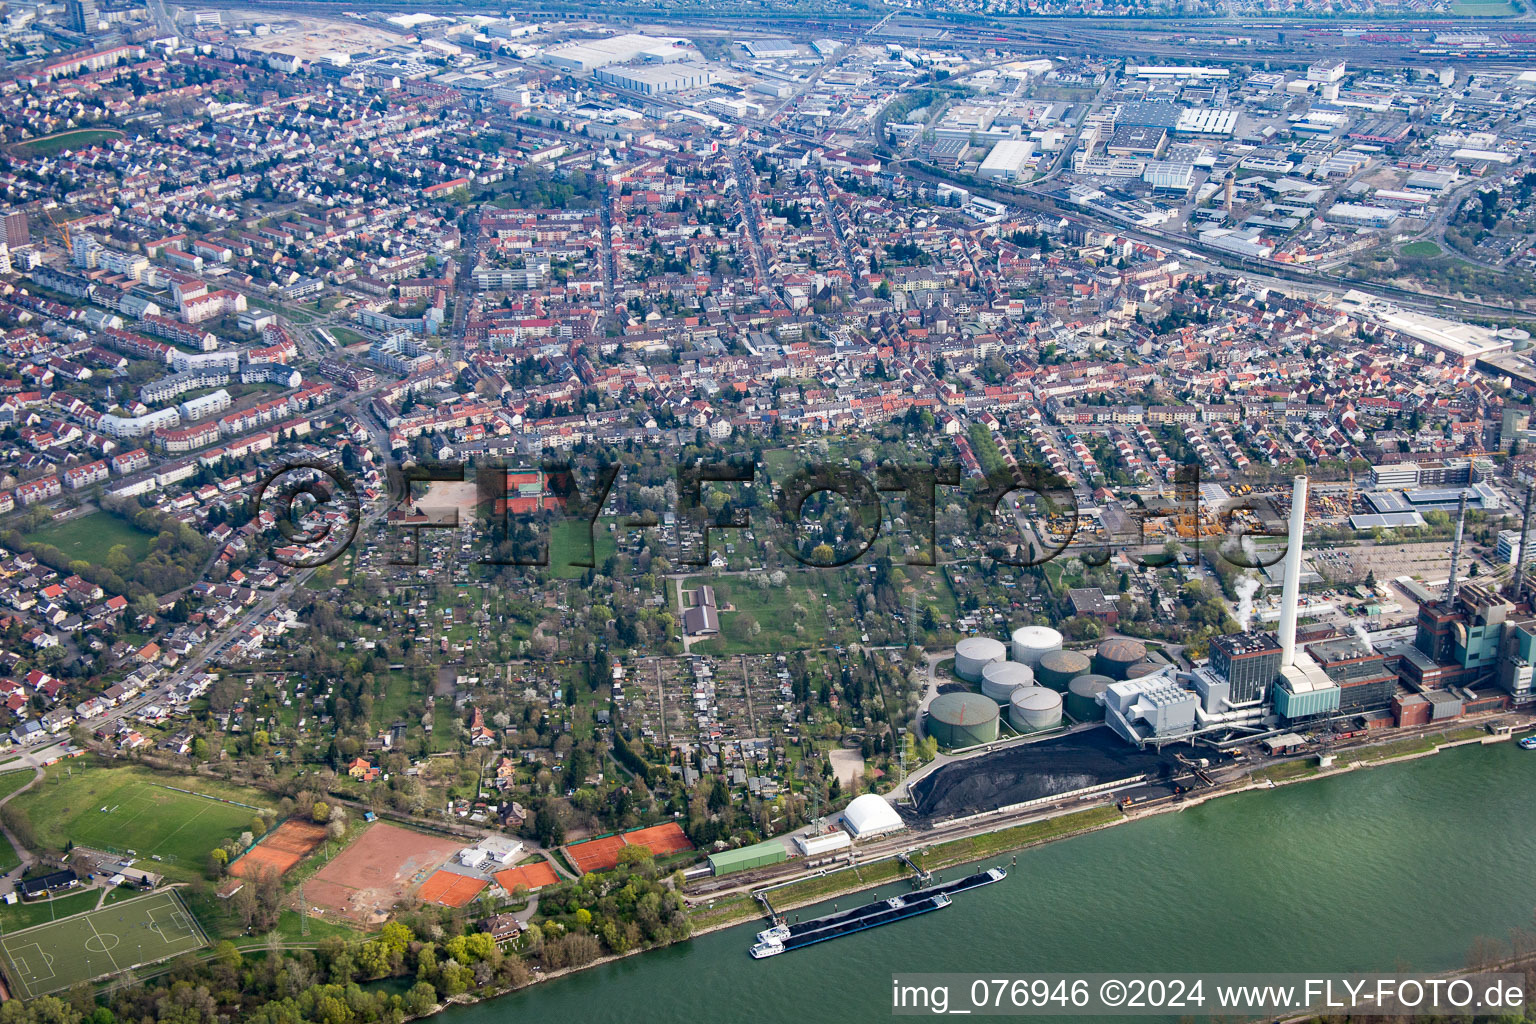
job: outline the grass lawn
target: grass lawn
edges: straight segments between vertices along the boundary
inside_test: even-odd
[[[153,868],[175,879],[201,878],[207,854],[216,845],[253,829],[254,808],[224,801],[227,799],[264,807],[267,799],[258,792],[196,778],[161,776],[133,766],[108,766],[80,759],[48,769],[44,782],[16,798],[15,805],[27,815],[39,844],[61,851],[70,843],[113,852],[135,851],[140,858],[161,857]],[[207,795],[195,795],[170,789],[169,784]]]
[[[583,520],[561,519],[551,526],[548,545],[551,575],[561,579],[578,579],[587,571],[587,567],[569,564],[574,559],[587,560],[589,524]],[[603,517],[590,526],[592,560],[598,569],[617,552],[616,534],[607,528],[620,520],[616,517]]]
[[[1431,258],[1440,256],[1443,252],[1437,243],[1427,240],[1420,240],[1403,245],[1401,252],[1407,256],[1421,258]]]
[[[790,574],[783,586],[760,589],[747,576],[695,577],[682,582],[683,589],[693,589],[702,584],[712,585],[719,607],[720,635],[691,645],[693,651],[721,656],[775,653],[797,647],[821,647],[856,642],[859,638],[852,610],[854,580],[862,565]],[[760,631],[754,636],[750,628],[755,622]]]
[[[971,862],[1110,823],[1121,818],[1121,812],[1113,807],[1097,807],[991,833],[944,843],[922,853],[913,858],[923,867],[929,870],[949,865]]]
[[[894,858],[867,865],[832,872],[768,891],[769,898],[776,908],[802,905],[845,890],[854,885],[862,887],[881,884],[899,879],[910,873],[906,867]]]
[[[20,770],[0,774],[0,799],[20,788],[33,778],[35,774],[32,770]],[[0,837],[0,874],[7,873],[19,866],[21,862],[19,855],[10,842]]]
[[[25,142],[17,146],[17,150],[26,156],[45,156],[60,152],[66,149],[78,149],[113,139],[124,138],[124,132],[113,129],[80,129],[56,134]]]
[[[1314,759],[1305,758],[1298,760],[1270,766],[1253,773],[1251,778],[1257,781],[1270,781],[1278,783],[1306,777],[1315,774],[1320,770]]]
[[[368,339],[357,331],[345,327],[333,326],[328,326],[324,329],[329,331],[339,344],[346,346],[361,343],[366,343]]]
[[[1438,748],[1444,737],[1440,736],[1421,736],[1362,749],[1359,753],[1359,760],[1366,762],[1377,762],[1432,751]]]
[[[47,544],[62,550],[71,560],[83,560],[99,565],[104,563],[112,547],[119,544],[124,545],[131,560],[138,562],[146,556],[154,537],[122,519],[107,512],[98,511],[60,522],[49,523],[23,537],[30,542]]]
[[[695,932],[717,925],[753,916],[759,913],[756,902],[744,895],[737,895],[720,898],[711,905],[702,905],[690,911],[689,915]]]
[[[207,886],[181,890],[190,911],[215,940],[228,938],[244,949],[266,949],[267,937],[247,935],[231,901],[218,899]],[[297,910],[285,909],[280,912],[276,933],[287,942],[298,944],[314,943],[333,936],[352,941],[362,938],[365,933],[338,921],[330,921],[310,915],[307,936],[303,934],[303,928]]]
[[[1517,13],[1512,4],[1507,2],[1466,2],[1462,0],[1453,5],[1452,14],[1461,17],[1509,17]]]

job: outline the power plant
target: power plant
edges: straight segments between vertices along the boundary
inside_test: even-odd
[[[1496,709],[1532,700],[1532,666],[1536,661],[1536,620],[1490,587],[1458,579],[1465,520],[1465,494],[1459,505],[1449,576],[1443,596],[1420,604],[1414,642],[1387,642],[1375,647],[1363,634],[1340,636],[1330,627],[1304,645],[1298,641],[1308,488],[1306,476],[1293,479],[1277,632],[1249,632],[1213,637],[1208,660],[1187,672],[1145,661],[1125,666],[1129,651],[1106,646],[1134,641],[1107,641],[1094,656],[1095,670],[1114,677],[1099,696],[1107,723],[1129,743],[1157,746],[1172,742],[1200,742],[1219,747],[1331,722],[1333,731],[1351,732],[1458,716],[1466,712]],[[1068,695],[1068,711],[1084,704]],[[1050,682],[1042,665],[1042,682]]]
[[[943,693],[931,703],[928,731],[949,748],[995,740],[1002,711],[1014,730],[1024,733],[1058,728],[1066,718],[1077,724],[1102,720],[1123,739],[1139,747],[1160,747],[1172,743],[1198,743],[1220,748],[1264,738],[1301,742],[1291,731],[1325,726],[1334,734],[1429,722],[1536,700],[1536,619],[1522,602],[1524,549],[1532,500],[1528,491],[1513,587],[1508,598],[1496,587],[1460,578],[1467,496],[1460,497],[1446,587],[1420,603],[1414,638],[1371,641],[1362,628],[1347,636],[1328,626],[1310,628],[1305,642],[1299,640],[1309,480],[1301,475],[1293,478],[1284,557],[1280,565],[1281,597],[1276,631],[1251,630],[1211,638],[1208,657],[1187,670],[1170,663],[1139,640],[1114,635],[1087,652],[1065,648],[1061,632],[1035,624],[1014,629],[1009,647],[990,637],[969,637],[956,645],[954,668],[958,678],[979,685],[980,693]]]

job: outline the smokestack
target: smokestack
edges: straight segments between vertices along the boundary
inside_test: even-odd
[[[1225,211],[1230,214],[1233,210],[1234,200],[1235,174],[1229,173],[1224,184]]]
[[[1516,552],[1516,567],[1512,583],[1511,598],[1517,603],[1521,600],[1523,585],[1523,572],[1526,559],[1526,544],[1528,540],[1532,502],[1533,489],[1530,485],[1526,488],[1519,540],[1519,546]]]
[[[1299,599],[1299,587],[1308,486],[1308,477],[1298,475],[1294,480],[1292,506],[1290,516],[1279,628],[1279,640],[1282,649],[1281,668],[1288,668],[1294,663]]]
[[[1457,585],[1457,577],[1465,519],[1467,493],[1463,490],[1459,501],[1457,522],[1451,554],[1450,567],[1445,596],[1445,601],[1448,606],[1454,601]]]

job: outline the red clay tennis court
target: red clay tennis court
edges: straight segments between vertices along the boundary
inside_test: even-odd
[[[626,845],[621,836],[608,836],[568,846],[567,850],[577,870],[584,874],[596,871],[609,871],[618,864],[618,852]]]
[[[620,851],[627,845],[643,847],[656,857],[693,849],[693,845],[675,821],[616,835],[608,836],[568,846],[567,851],[577,869],[583,873],[612,870],[617,865]]]
[[[230,874],[241,877],[253,877],[265,870],[275,871],[279,875],[286,873],[322,843],[326,834],[324,827],[314,823],[289,819],[231,865]]]
[[[496,873],[494,877],[498,884],[510,894],[520,884],[530,892],[558,882],[558,876],[548,862],[538,861],[526,865],[510,868]]]
[[[695,849],[680,826],[673,821],[625,833],[623,837],[629,845],[645,846],[655,856],[663,856]]]
[[[445,870],[439,870],[425,881],[416,896],[424,902],[435,903],[450,907],[461,907],[467,904],[489,885],[486,880]]]

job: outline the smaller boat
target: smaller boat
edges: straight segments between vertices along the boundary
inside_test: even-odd
[[[1520,740],[1518,744],[1522,749],[1529,750],[1536,750],[1536,736],[1529,736]]]

